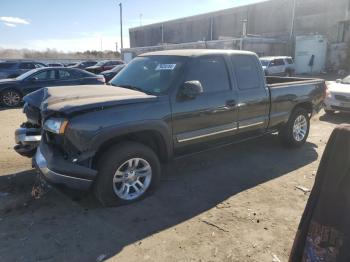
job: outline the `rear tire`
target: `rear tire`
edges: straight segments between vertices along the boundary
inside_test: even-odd
[[[283,128],[279,133],[280,136],[282,141],[286,146],[293,147],[299,147],[305,144],[306,141],[309,133],[310,125],[310,119],[308,113],[305,109],[301,108],[296,108],[292,113],[288,121]]]
[[[142,144],[130,141],[117,144],[102,154],[98,162],[98,176],[94,186],[94,191],[96,198],[100,201],[103,206],[113,206],[129,204],[142,199],[147,195],[154,191],[159,184],[161,172],[159,159],[152,149]]]
[[[8,90],[4,90],[1,94],[1,102],[4,106],[12,108],[20,106],[22,102],[22,94],[18,91],[14,89],[6,89]]]

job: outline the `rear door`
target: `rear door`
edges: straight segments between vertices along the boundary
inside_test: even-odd
[[[252,133],[259,133],[264,132],[268,124],[269,108],[269,94],[260,65],[256,56],[248,55],[233,55],[231,58],[238,93],[238,126],[240,134],[252,135]]]
[[[179,96],[180,88],[175,96],[172,97],[174,146],[177,151],[185,148],[190,145],[194,149],[193,145],[205,144],[206,148],[209,144],[214,144],[219,143],[223,139],[231,138],[237,132],[237,111],[235,106],[235,102],[237,98],[236,94],[233,90],[225,57],[218,55],[213,56],[203,56],[195,58],[191,58],[188,64],[184,81],[199,81],[203,87],[203,93],[192,99],[185,99]]]

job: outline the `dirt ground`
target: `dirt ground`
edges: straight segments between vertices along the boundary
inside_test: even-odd
[[[320,114],[313,119],[308,143],[300,149],[287,149],[281,146],[277,137],[273,135],[182,159],[168,166],[159,189],[154,195],[133,205],[114,208],[102,208],[89,193],[78,193],[66,190],[51,189],[48,193],[38,200],[31,199],[30,193],[37,174],[31,168],[31,161],[16,154],[12,148],[14,143],[13,132],[25,118],[20,109],[0,110],[0,261],[100,261],[106,258],[115,261],[273,261],[274,257],[282,261],[287,261],[298,224],[309,195],[295,188],[299,185],[308,188],[312,188],[317,168],[329,135],[337,124],[350,122],[350,116],[340,114],[330,117]]]

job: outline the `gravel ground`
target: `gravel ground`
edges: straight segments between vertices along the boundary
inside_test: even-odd
[[[316,171],[326,143],[331,132],[337,124],[350,122],[349,115],[337,114],[329,118],[321,113],[313,119],[308,143],[300,149],[287,149],[281,146],[277,137],[273,135],[182,159],[167,166],[160,189],[153,195],[142,201],[132,205],[114,208],[102,208],[90,194],[52,188],[38,200],[34,200],[29,196],[36,177],[35,171],[31,170],[31,160],[16,154],[12,148],[14,143],[13,132],[25,118],[20,109],[0,110],[0,261],[93,261],[107,259],[114,261],[272,261],[274,256],[283,261],[287,261],[298,224],[309,194],[295,188],[297,185],[312,189]]]

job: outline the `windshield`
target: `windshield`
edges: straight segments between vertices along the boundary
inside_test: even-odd
[[[38,69],[32,69],[32,70],[25,72],[27,73],[22,74],[15,79],[17,80],[21,80],[19,81],[23,80],[29,76],[33,74],[33,73],[38,71]]]
[[[107,62],[105,61],[101,61],[97,63],[96,62],[95,66],[102,66]]]
[[[262,65],[263,66],[267,67],[268,66],[270,61],[268,60],[260,60]]]
[[[148,57],[138,57],[134,59],[114,78],[110,82],[111,85],[140,90],[146,93],[155,94],[162,94],[167,92],[171,85],[175,84],[183,75],[183,68],[188,58],[176,56],[150,56]]]
[[[346,77],[342,80],[343,85],[344,84],[350,84],[350,75]]]

